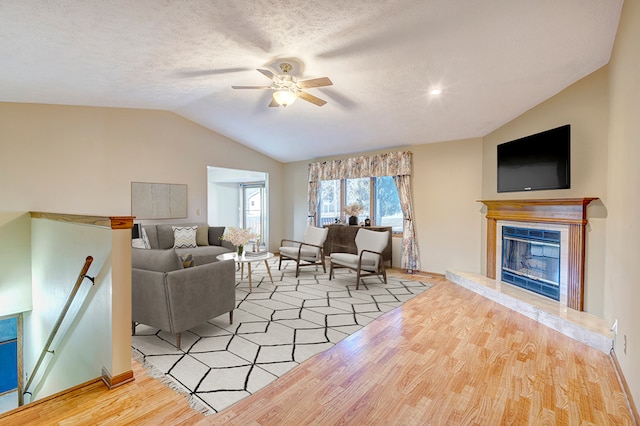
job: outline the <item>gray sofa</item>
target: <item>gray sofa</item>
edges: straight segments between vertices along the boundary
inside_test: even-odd
[[[181,349],[181,333],[191,328],[228,312],[230,323],[233,323],[233,311],[235,307],[235,262],[231,260],[215,262],[184,268],[174,249],[162,250],[132,248],[132,334],[135,335],[136,323],[142,323],[176,335],[176,348]]]
[[[235,246],[227,241],[222,241],[218,238],[223,235],[225,228],[224,226],[211,227],[206,224],[199,224],[170,224],[142,225],[147,235],[151,249],[157,249],[166,250],[174,247],[174,235],[173,226],[198,226],[196,237],[197,247],[193,248],[176,248],[175,250],[178,255],[191,254],[197,266],[207,263],[216,262],[216,256],[225,253],[235,251]]]

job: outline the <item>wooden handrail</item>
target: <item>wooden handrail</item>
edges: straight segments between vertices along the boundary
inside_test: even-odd
[[[85,262],[73,288],[67,300],[65,305],[58,318],[54,326],[44,347],[24,389],[22,395],[26,394],[45,356],[49,351],[50,346],[58,331],[84,279],[87,278],[94,284],[94,277],[90,277],[86,275],[93,260],[93,256],[87,256]]]

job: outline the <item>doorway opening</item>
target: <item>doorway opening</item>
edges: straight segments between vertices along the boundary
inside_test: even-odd
[[[242,210],[243,228],[250,228],[254,233],[258,234],[258,240],[264,241],[263,234],[266,227],[265,225],[266,213],[262,207],[265,203],[265,183],[252,183],[248,184],[241,184],[243,194],[242,201]]]
[[[259,240],[268,246],[269,237],[268,194],[269,188],[268,173],[256,171],[215,167],[209,166],[207,170],[208,180],[208,195],[207,200],[208,222],[209,226],[220,226],[244,228],[251,228],[253,232],[260,235]]]

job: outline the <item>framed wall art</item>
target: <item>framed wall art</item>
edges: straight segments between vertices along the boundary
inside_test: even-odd
[[[187,184],[181,184],[157,183],[131,182],[131,215],[136,217],[136,219],[162,219],[187,218]]]

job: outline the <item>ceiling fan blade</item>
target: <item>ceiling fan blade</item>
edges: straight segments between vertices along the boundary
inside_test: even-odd
[[[298,94],[297,92],[298,97],[304,100],[312,103],[318,106],[322,106],[327,103],[327,102],[315,96],[303,91],[298,91]]]
[[[327,77],[321,77],[323,78],[318,78],[306,80],[298,81],[297,83],[298,87],[303,89],[310,88],[329,86],[333,84],[331,80]]]
[[[277,107],[281,106],[275,101],[276,100],[272,98],[270,104],[267,106],[272,107]]]
[[[234,89],[270,89],[273,87],[269,86],[230,86]]]
[[[257,69],[257,71],[258,71],[264,75],[268,78],[272,80],[274,79],[275,75],[274,73],[269,70],[261,69]]]

